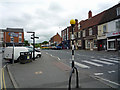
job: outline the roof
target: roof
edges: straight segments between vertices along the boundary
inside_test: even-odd
[[[7,28],[6,31],[11,32],[23,32],[23,29],[21,28]]]
[[[93,26],[96,25],[102,24],[116,19],[119,18],[120,18],[120,14],[118,17],[117,15],[116,8],[119,7],[120,7],[120,3],[110,8],[109,9],[102,12],[88,19],[84,20],[83,20],[80,22],[79,22],[81,26],[81,29],[79,30],[82,30]]]
[[[83,20],[80,22],[81,26],[81,30],[84,29],[85,29],[92,26],[97,25],[98,25],[105,13],[105,11],[102,12],[88,19],[84,20]]]

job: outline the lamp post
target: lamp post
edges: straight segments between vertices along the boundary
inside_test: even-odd
[[[73,19],[71,19],[70,22],[72,29],[72,33],[71,37],[72,43],[72,69],[74,66],[74,33],[73,29],[75,24],[75,20]]]
[[[32,33],[31,37],[32,36],[34,36],[30,38],[33,39],[33,60],[35,60],[35,38],[38,38],[39,40],[39,37],[35,37],[35,32],[26,32],[28,33]]]

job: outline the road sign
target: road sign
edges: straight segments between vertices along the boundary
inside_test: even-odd
[[[8,33],[9,36],[14,37],[18,37],[18,34],[16,33]]]

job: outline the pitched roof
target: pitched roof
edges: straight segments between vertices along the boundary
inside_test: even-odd
[[[83,20],[80,22],[79,22],[81,26],[81,29],[79,30],[85,29],[92,26],[97,25],[111,21],[116,19],[120,18],[120,14],[118,17],[117,15],[116,8],[119,7],[120,7],[120,3],[110,8],[109,9],[102,12],[88,19],[84,20]]]
[[[84,29],[85,29],[92,26],[99,24],[99,22],[100,22],[102,18],[105,13],[105,11],[102,12],[88,19],[84,20],[83,20],[80,22],[81,26],[81,30]]]

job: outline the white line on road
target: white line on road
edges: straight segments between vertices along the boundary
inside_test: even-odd
[[[102,78],[98,76],[94,76],[99,79],[110,83],[115,85],[120,86],[120,84],[117,83],[106,79]]]
[[[118,63],[120,63],[119,61],[111,60],[110,59],[100,58],[102,60],[113,62]]]
[[[100,64],[99,64],[89,61],[84,60],[81,62],[83,62],[94,65],[95,66],[99,67],[100,66],[104,66]]]
[[[109,62],[97,60],[95,59],[90,59],[93,61],[105,64],[110,65],[114,65],[114,64]]]
[[[111,58],[109,59],[120,60],[119,58]]]
[[[99,75],[103,75],[103,73],[94,73],[94,75],[97,75],[95,76]]]
[[[73,62],[76,63],[74,64],[80,67],[81,68],[91,68],[88,66],[77,62]]]
[[[112,73],[116,71],[113,70],[112,71],[108,71],[108,73]]]

